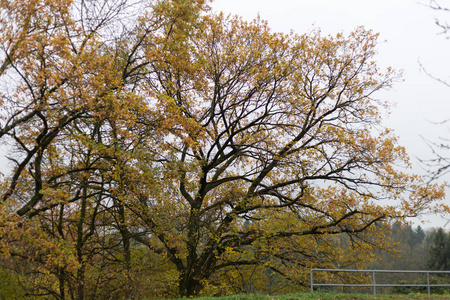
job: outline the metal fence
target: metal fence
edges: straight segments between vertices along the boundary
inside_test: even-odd
[[[311,269],[310,274],[310,282],[311,292],[314,292],[314,287],[326,286],[331,287],[367,287],[372,288],[374,296],[377,292],[377,287],[427,287],[428,294],[432,293],[431,292],[431,287],[450,287],[450,284],[436,284],[430,283],[430,274],[450,274],[450,271],[438,271],[404,270],[362,270],[340,269]],[[362,273],[367,273],[371,278],[371,283],[314,283],[314,272],[320,272],[339,272]],[[377,283],[376,276],[379,273],[401,273],[408,274],[406,273],[426,274],[426,283],[410,283]]]

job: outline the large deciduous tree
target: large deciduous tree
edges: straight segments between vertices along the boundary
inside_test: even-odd
[[[245,22],[237,18],[219,16],[204,16],[204,25],[160,53],[161,59],[155,61],[149,82],[158,100],[158,107],[174,122],[172,133],[163,141],[167,149],[160,152],[161,168],[169,179],[162,183],[166,192],[159,197],[146,200],[147,213],[143,218],[156,234],[180,273],[180,295],[198,294],[206,279],[219,270],[238,265],[265,264],[268,268],[285,276],[299,279],[298,268],[326,264],[336,260],[332,235],[347,232],[352,238],[352,247],[370,248],[379,237],[377,225],[388,220],[417,214],[443,195],[434,187],[420,187],[418,178],[401,173],[396,167],[400,163],[407,163],[406,154],[389,131],[381,128],[379,111],[385,104],[373,97],[375,92],[390,85],[394,74],[390,69],[385,74],[379,71],[374,62],[376,35],[361,28],[348,36],[324,37],[317,31],[301,36],[272,33],[263,21]],[[402,198],[409,186],[410,198]],[[379,203],[384,199],[389,199],[388,203]],[[175,217],[175,224],[169,220]]]
[[[106,271],[122,269],[132,283],[133,247],[142,244],[156,255],[164,254],[178,272],[178,286],[181,297],[195,295],[215,284],[217,277],[248,273],[249,268],[289,279],[296,284],[304,284],[306,269],[318,266],[341,266],[364,263],[385,236],[386,223],[429,211],[443,212],[447,209],[439,203],[443,195],[441,186],[424,185],[420,177],[401,172],[408,164],[407,155],[392,133],[380,124],[382,112],[388,105],[375,97],[376,91],[390,86],[396,74],[392,70],[379,71],[374,61],[377,34],[359,28],[349,35],[323,36],[318,30],[304,35],[273,33],[264,21],[243,22],[240,18],[210,14],[203,1],[162,1],[151,3],[144,10],[141,2],[110,0],[98,1],[1,1],[0,23],[5,28],[0,35],[1,128],[0,139],[8,143],[12,152],[8,156],[15,167],[2,183],[0,231],[1,250],[15,257],[32,260],[37,265],[34,271],[50,273],[36,293],[52,295],[59,299],[82,299],[99,292],[96,283]],[[347,233],[349,245],[345,252],[336,237]],[[59,247],[64,251],[48,251]]]

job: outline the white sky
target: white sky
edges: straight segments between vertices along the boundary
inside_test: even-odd
[[[240,15],[246,20],[252,20],[259,14],[262,19],[268,20],[270,27],[275,31],[287,32],[293,30],[300,35],[318,27],[326,34],[333,34],[340,32],[348,33],[361,25],[380,34],[377,61],[380,67],[390,66],[403,71],[403,80],[396,83],[391,90],[378,94],[379,98],[388,100],[395,103],[390,116],[386,116],[385,122],[386,126],[392,128],[399,137],[400,144],[406,147],[414,166],[414,172],[425,174],[416,158],[431,158],[431,152],[422,137],[436,141],[441,137],[450,137],[450,132],[446,126],[432,124],[432,122],[440,122],[450,118],[450,89],[430,78],[420,68],[419,61],[432,75],[450,81],[450,40],[439,34],[440,29],[435,23],[436,17],[450,21],[450,13],[440,13],[425,6],[428,0],[316,0],[215,0],[212,4],[213,10]],[[435,216],[428,216],[429,222],[421,225],[425,227],[443,226],[446,222]],[[450,8],[450,0],[441,0],[441,4]],[[446,201],[450,203],[450,189]]]

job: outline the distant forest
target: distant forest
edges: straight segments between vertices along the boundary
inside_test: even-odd
[[[393,243],[391,248],[379,249],[375,251],[372,263],[362,266],[356,264],[335,266],[339,269],[377,270],[435,271],[450,271],[450,233],[442,228],[435,228],[425,229],[421,226],[401,225],[394,222],[388,235]],[[419,286],[427,283],[427,274],[411,272],[392,273],[388,272],[376,272],[375,283],[380,284],[402,284],[406,286],[386,287],[377,287],[377,293],[393,293],[397,294],[428,293],[426,286]],[[319,283],[371,284],[373,280],[371,272],[365,273],[343,272],[315,271],[314,282]],[[372,287],[316,287],[315,290],[372,293]],[[440,273],[429,273],[429,280],[430,284],[450,284],[450,275]],[[450,290],[447,286],[431,287],[432,294],[448,294]],[[346,244],[346,238],[343,234],[340,238],[342,244]],[[346,251],[351,252],[351,246]],[[407,286],[412,284],[416,286]]]
[[[391,237],[394,242],[398,243],[397,249],[397,253],[391,253],[381,252],[377,254],[382,258],[372,263],[370,269],[403,270],[450,270],[450,239],[449,234],[442,228],[423,229],[420,225],[413,227],[409,225],[401,226],[395,223],[392,227]]]

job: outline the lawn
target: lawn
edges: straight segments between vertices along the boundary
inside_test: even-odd
[[[392,300],[425,299],[450,299],[450,294],[444,295],[440,295],[434,294],[430,295],[424,294],[410,294],[406,295],[386,294],[373,295],[369,294],[358,294],[336,293],[331,293],[316,292],[312,293],[302,293],[283,295],[272,296],[264,295],[236,295],[221,297],[203,297],[195,298],[195,300],[314,300],[318,299],[323,300],[354,300],[359,299],[376,300],[374,299],[381,300],[388,299]],[[181,298],[177,300],[184,299]]]

